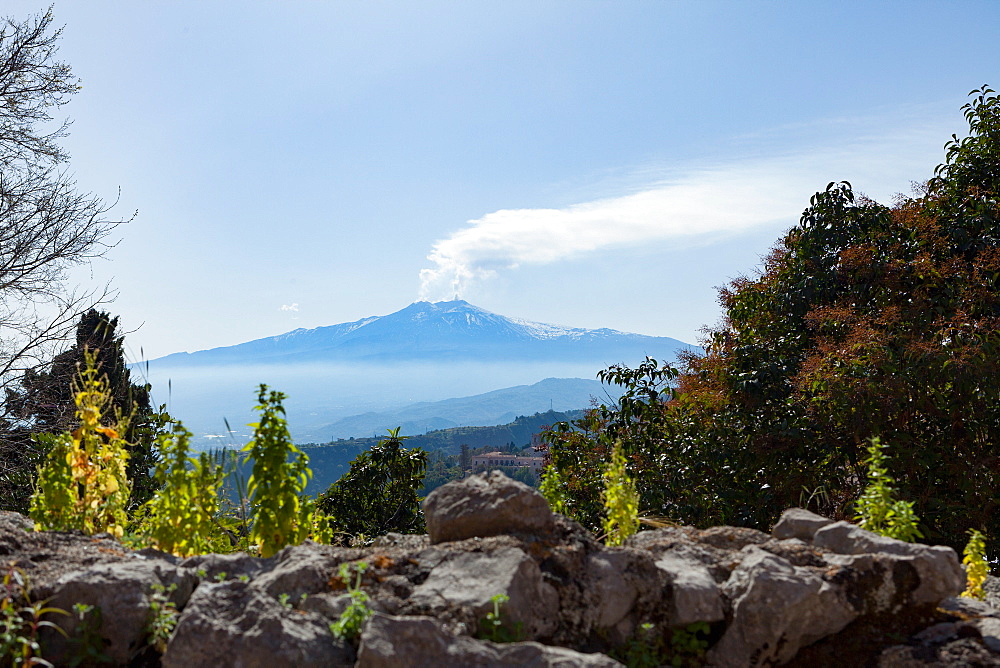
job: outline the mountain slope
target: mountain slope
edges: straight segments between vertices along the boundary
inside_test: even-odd
[[[370,317],[353,322],[311,329],[298,329],[279,335],[235,345],[191,353],[176,353],[150,362],[161,367],[232,364],[278,364],[314,361],[384,361],[392,359],[418,360],[503,358],[508,359],[588,359],[594,357],[617,359],[622,352],[634,357],[637,351],[676,351],[690,346],[675,339],[634,334],[608,329],[569,328],[502,316],[459,300],[447,302],[417,302],[389,315]]]
[[[183,420],[200,446],[222,443],[242,443],[249,439],[257,388],[261,383],[285,393],[289,429],[296,440],[320,442],[337,435],[368,435],[388,427],[405,426],[410,433],[457,424],[495,424],[514,415],[550,410],[558,399],[551,387],[530,400],[487,411],[483,405],[474,410],[453,404],[446,413],[429,414],[419,404],[488,393],[501,388],[530,385],[547,378],[594,379],[599,370],[615,363],[638,364],[647,355],[668,361],[690,346],[672,338],[637,335],[609,329],[572,328],[509,318],[458,300],[438,303],[417,302],[391,314],[312,329],[298,329],[280,335],[194,353],[175,353],[135,367],[153,385],[154,401],[167,404],[171,414]],[[563,403],[561,409],[586,408],[590,391],[578,393],[579,401]],[[376,413],[350,425],[330,426],[363,413]]]
[[[561,411],[582,409],[589,407],[591,397],[604,398],[605,387],[597,380],[548,378],[531,385],[521,385],[472,396],[433,402],[418,402],[395,411],[369,412],[341,419],[318,430],[332,439],[373,435],[384,436],[386,430],[400,427],[402,435],[424,434],[429,431],[462,426],[486,426],[509,422],[519,415],[532,414],[543,408]]]

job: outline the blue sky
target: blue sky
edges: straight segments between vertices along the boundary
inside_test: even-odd
[[[120,229],[120,242],[104,259],[74,275],[86,285],[110,280],[119,297],[110,307],[131,330],[129,347],[151,358],[387,313],[416,300],[460,297],[502,314],[572,326],[606,327],[696,341],[699,328],[719,318],[715,287],[752,270],[782,232],[797,221],[811,194],[833,180],[850,180],[858,190],[884,202],[930,176],[950,135],[966,129],[960,110],[970,90],[985,82],[1000,86],[1000,3],[994,2],[485,2],[62,2],[55,3],[55,23],[66,25],[60,55],[83,81],[83,89],[62,111],[75,121],[67,144],[80,187],[112,200],[122,193],[114,212],[137,219]],[[43,10],[43,5],[7,0],[3,14],[19,18]]]

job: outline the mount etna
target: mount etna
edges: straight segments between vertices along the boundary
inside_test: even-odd
[[[257,387],[261,382],[286,393],[289,426],[296,441],[326,442],[336,437],[369,436],[386,428],[404,425],[403,434],[450,426],[501,424],[518,415],[550,410],[570,410],[588,407],[591,397],[605,398],[596,372],[613,363],[637,364],[647,355],[668,361],[691,346],[675,339],[627,333],[609,329],[570,328],[502,316],[459,300],[443,302],[416,302],[395,313],[324,327],[301,329],[240,344],[189,353],[176,353],[134,366],[152,382],[156,401],[166,402],[172,415],[184,421],[200,445],[239,445],[249,436]]]

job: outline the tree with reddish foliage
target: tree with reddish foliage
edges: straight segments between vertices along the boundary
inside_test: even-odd
[[[735,280],[719,294],[726,317],[707,335],[704,354],[689,354],[674,392],[643,394],[642,385],[654,380],[650,369],[620,370],[615,377],[627,391],[620,406],[602,409],[600,434],[587,438],[554,432],[552,461],[600,456],[613,432],[627,430],[632,464],[646,511],[699,525],[723,521],[767,529],[785,507],[804,504],[833,517],[848,519],[865,482],[865,447],[870,437],[880,436],[901,498],[913,501],[926,539],[961,546],[969,527],[1000,535],[1000,267],[1000,99],[984,85],[964,108],[971,132],[946,144],[946,161],[915,195],[886,206],[855,194],[849,183],[833,183],[812,198],[798,225],[789,231],[766,259],[758,275]],[[560,452],[559,440],[577,442]]]

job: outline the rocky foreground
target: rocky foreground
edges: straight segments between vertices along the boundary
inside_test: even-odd
[[[429,536],[385,536],[370,547],[355,549],[305,543],[263,560],[243,554],[197,556],[183,560],[152,550],[130,551],[109,537],[31,531],[31,521],[15,513],[0,513],[0,563],[12,563],[30,578],[32,596],[69,611],[79,602],[100,608],[99,635],[112,665],[317,667],[322,666],[621,666],[611,655],[635,658],[677,629],[702,629],[708,652],[696,646],[676,655],[684,661],[716,666],[1000,666],[1000,614],[990,605],[957,596],[965,584],[964,573],[952,548],[901,543],[796,508],[786,511],[770,535],[749,528],[663,528],[634,535],[624,548],[606,548],[575,522],[552,513],[538,492],[495,471],[443,486],[429,496],[424,505]],[[359,645],[334,638],[329,627],[350,603],[337,567],[360,560],[369,564],[362,586],[376,612],[364,628]],[[165,586],[181,614],[162,657],[149,643],[150,597],[154,583]],[[524,640],[501,644],[475,638],[498,593],[510,598],[502,608],[503,628]],[[53,663],[64,666],[83,645],[72,617],[55,617],[71,636],[67,641],[53,632],[47,639]]]

